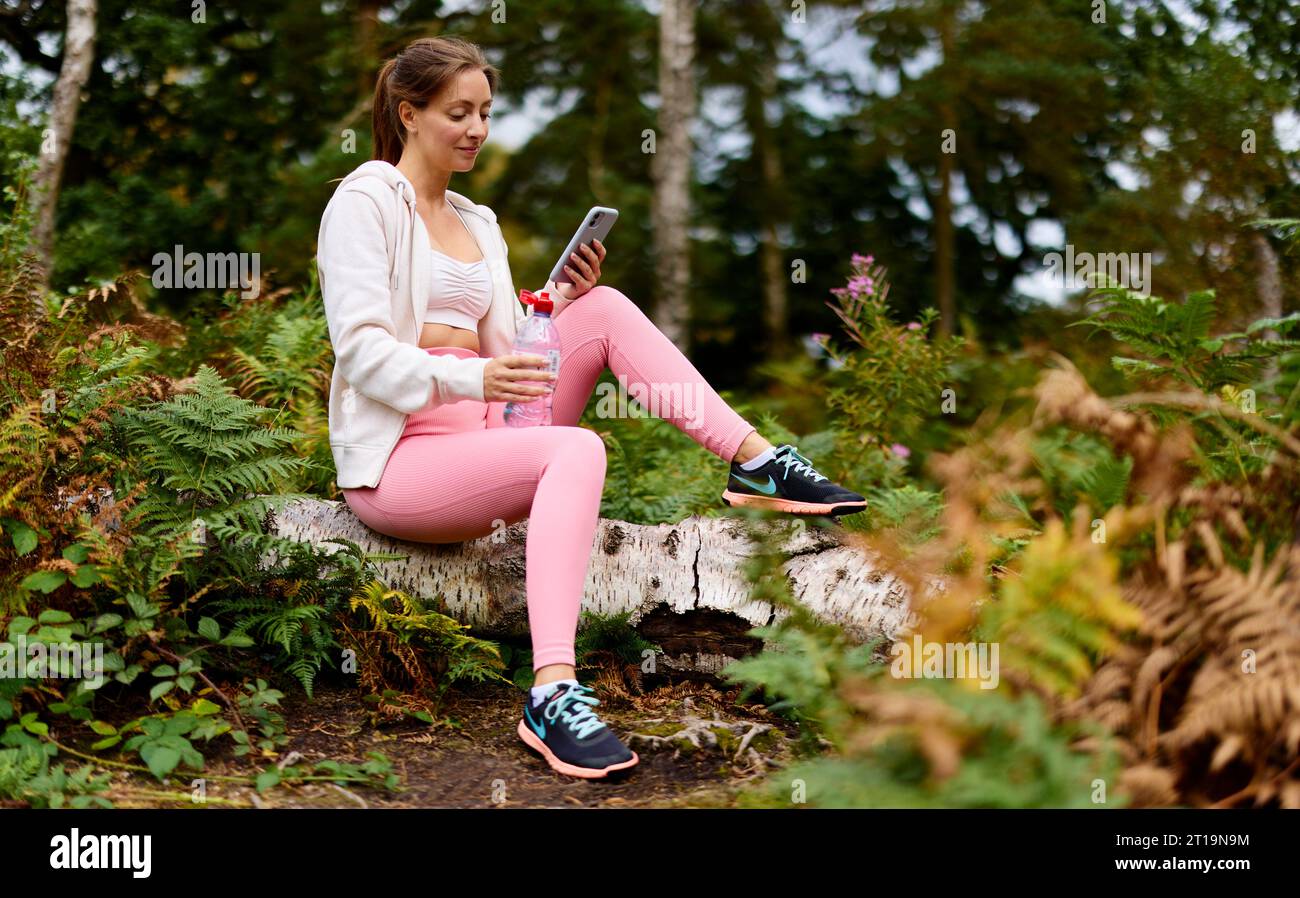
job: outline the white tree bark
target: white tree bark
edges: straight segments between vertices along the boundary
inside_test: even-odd
[[[67,21],[61,70],[54,87],[48,127],[43,136],[38,168],[33,180],[32,191],[37,213],[32,242],[39,263],[41,286],[47,288],[53,261],[55,214],[62,174],[82,97],[82,90],[89,77],[94,56],[97,0],[67,0]]]
[[[788,613],[770,603],[752,600],[743,569],[752,547],[739,519],[690,517],[678,523],[646,526],[601,519],[583,591],[582,609],[606,615],[629,611],[637,631],[666,650],[655,662],[682,671],[714,673],[730,661],[763,648],[761,641],[743,634],[752,627],[770,624]],[[335,536],[356,542],[365,552],[404,554],[404,560],[374,562],[384,583],[415,596],[442,598],[447,613],[486,636],[524,636],[528,631],[525,583],[527,520],[479,539],[453,544],[412,543],[389,538],[364,526],[342,502],[301,499],[276,514],[269,532],[334,551],[340,547],[323,541]],[[838,624],[860,642],[881,635],[892,637],[908,620],[907,586],[861,549],[843,544],[836,531],[800,526],[792,520],[784,523],[781,547],[792,594],[819,617]]]

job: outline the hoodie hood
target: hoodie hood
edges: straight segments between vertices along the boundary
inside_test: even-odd
[[[362,178],[375,178],[390,188],[393,192],[396,216],[395,220],[401,223],[398,229],[396,249],[396,258],[403,258],[402,253],[415,244],[416,216],[416,197],[413,185],[409,180],[395,165],[383,160],[374,159],[363,163],[342,179],[338,189]],[[489,207],[477,204],[448,188],[445,192],[446,200],[462,211],[478,215],[491,224],[496,224],[496,215]],[[390,279],[390,288],[396,289],[399,266],[395,266]]]

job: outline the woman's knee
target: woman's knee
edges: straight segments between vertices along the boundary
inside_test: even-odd
[[[555,432],[558,440],[556,451],[567,458],[580,460],[583,465],[593,470],[598,468],[603,478],[607,462],[606,449],[603,439],[593,430],[578,426],[552,426],[551,430]]]
[[[596,314],[607,314],[611,312],[625,313],[633,310],[640,313],[639,307],[625,294],[616,288],[606,285],[597,285],[573,302],[571,306],[565,311],[566,315],[575,310],[582,309],[589,313]]]
[[[608,299],[625,302],[632,302],[627,296],[616,288],[609,285],[600,284],[593,287],[587,293],[585,298]]]

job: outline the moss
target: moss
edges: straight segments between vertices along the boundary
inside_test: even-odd
[[[750,746],[761,754],[768,754],[777,750],[780,746],[782,741],[779,731],[774,728],[769,728],[756,735],[750,742]]]
[[[719,727],[711,727],[717,739],[718,749],[729,758],[733,756],[739,747],[742,737],[739,737],[728,729]]]
[[[691,754],[700,751],[691,740],[683,736],[672,741],[676,748],[683,754]]]
[[[634,731],[643,734],[664,737],[671,737],[682,730],[681,724],[669,720],[648,725],[635,727]]]

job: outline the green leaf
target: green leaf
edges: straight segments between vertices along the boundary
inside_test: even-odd
[[[38,591],[48,594],[63,585],[68,577],[61,571],[37,571],[24,578],[20,585],[23,589]]]
[[[93,565],[82,565],[71,578],[71,582],[79,588],[87,588],[96,583],[100,582],[100,575],[98,569]]]
[[[145,761],[151,772],[161,780],[176,767],[181,758],[180,752],[174,748],[166,746],[147,746],[141,750],[141,756]]]
[[[38,543],[38,537],[36,531],[25,523],[14,519],[6,519],[6,528],[11,535],[16,554],[22,556],[27,554],[34,550]]]
[[[143,596],[133,591],[127,593],[126,598],[128,604],[137,618],[147,619],[156,616],[160,613],[160,609]]]
[[[124,670],[114,675],[114,679],[124,684],[131,684],[143,671],[143,667],[138,664],[132,664]]]
[[[1215,294],[1212,289],[1190,293],[1182,306],[1183,324],[1183,333],[1189,342],[1198,341],[1207,337],[1214,318],[1215,306]]]
[[[150,699],[155,700],[173,689],[175,685],[174,681],[168,680],[156,684],[150,691]]]
[[[117,732],[116,728],[106,721],[96,720],[91,720],[89,725],[93,731],[101,735],[115,735]]]
[[[93,634],[98,634],[121,624],[123,620],[122,616],[114,613],[106,613],[96,617],[91,632]]]
[[[204,617],[199,621],[198,631],[200,635],[209,640],[215,642],[220,641],[220,628],[217,622],[212,618],[208,617]]]
[[[209,716],[219,713],[221,707],[205,698],[198,698],[192,705],[190,710],[197,716]]]
[[[262,792],[273,787],[281,782],[281,775],[279,769],[271,769],[261,773],[256,777],[255,784],[258,792]]]
[[[19,635],[24,635],[28,633],[37,622],[33,619],[26,616],[15,616],[9,623],[8,634],[11,639]]]
[[[47,609],[39,613],[38,622],[42,624],[68,623],[73,621],[73,617],[68,612],[57,609]]]
[[[118,744],[121,740],[120,736],[114,735],[91,744],[92,749],[97,751]]]
[[[77,564],[81,564],[85,562],[89,555],[89,549],[84,545],[79,543],[75,543],[65,547],[62,551],[62,557]]]
[[[164,664],[153,667],[151,673],[156,677],[175,677],[177,672],[173,666]]]
[[[244,634],[232,634],[219,641],[219,644],[232,647],[248,647],[254,645],[254,640],[250,637]]]
[[[1261,330],[1270,329],[1283,333],[1287,332],[1292,327],[1300,323],[1300,312],[1279,318],[1265,318],[1259,319],[1249,325],[1246,330],[1246,334],[1253,334]]]
[[[1116,370],[1135,373],[1165,373],[1167,369],[1161,365],[1144,360],[1116,356],[1111,359],[1112,365]]]

